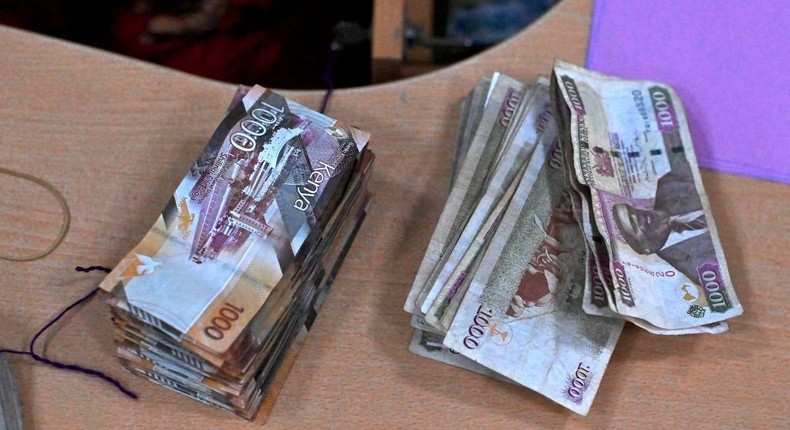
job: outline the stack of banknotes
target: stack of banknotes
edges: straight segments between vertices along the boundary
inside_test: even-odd
[[[728,319],[743,313],[730,278],[696,160],[683,107],[674,91],[662,83],[616,79],[557,60],[550,78],[528,85],[499,73],[479,82],[462,103],[451,189],[403,309],[413,314],[410,350],[417,354],[523,385],[582,415],[587,415],[625,320],[654,334],[669,335],[725,332]]]
[[[192,398],[252,420],[260,409],[267,416],[366,212],[369,198],[366,189],[374,156],[367,146],[370,135],[298,104],[262,87],[240,88],[215,133],[175,191],[172,198],[142,241],[115,267],[100,286],[112,312],[118,356],[128,371]]]

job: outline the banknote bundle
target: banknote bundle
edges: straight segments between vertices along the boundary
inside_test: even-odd
[[[670,87],[656,82],[623,80],[598,74],[558,60],[551,76],[528,85],[500,73],[481,81],[462,102],[450,192],[404,306],[415,330],[409,348],[414,353],[529,388],[580,414],[587,415],[625,321],[659,335],[726,332],[726,320],[743,313],[734,291],[697,166],[682,105]]]
[[[374,157],[368,146],[369,134],[308,109],[263,87],[240,88],[218,128],[175,191],[168,204],[141,242],[118,264],[100,285],[112,313],[118,357],[126,369],[137,375],[192,398],[229,411],[250,420],[260,411],[267,416],[368,208],[367,183]]]

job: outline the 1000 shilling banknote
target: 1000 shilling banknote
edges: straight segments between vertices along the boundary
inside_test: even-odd
[[[437,223],[404,306],[404,310],[411,313],[420,312],[426,297],[429,293],[434,282],[467,223],[477,202],[485,191],[485,187],[492,171],[492,167],[516,107],[523,94],[525,86],[520,82],[505,75],[496,73],[493,78],[490,97],[452,188],[450,195]]]
[[[558,139],[552,139],[537,146],[497,233],[483,261],[490,255],[496,256],[489,270],[481,275],[482,265],[478,270],[445,337],[444,345],[514,382],[536,391],[579,414],[586,415],[596,394],[610,357],[623,326],[623,320],[588,315],[582,310],[585,246],[579,226],[573,218]],[[505,222],[514,226],[505,233],[499,234]],[[501,243],[501,251],[494,246]]]
[[[460,237],[441,270],[423,306],[427,321],[434,324],[443,317],[435,312],[440,309],[447,309],[449,305],[446,300],[450,291],[456,289],[468,274],[470,259],[476,259],[478,253],[490,235],[488,231],[492,226],[494,231],[499,223],[494,220],[500,216],[494,212],[504,212],[523,171],[536,145],[553,123],[550,109],[548,89],[548,80],[543,79],[522,99],[518,106],[504,143],[505,148],[482,198],[478,201],[470,218],[463,230]],[[488,225],[488,230],[483,228]]]
[[[279,282],[289,282],[282,275],[302,261],[334,209],[370,135],[357,129],[339,125],[335,120],[310,110],[262,87],[255,86],[231,108],[202,153],[177,188],[172,198],[148,234],[116,267],[101,284],[101,288],[110,293],[108,301],[181,341],[196,345],[200,354],[217,365],[221,365],[221,359],[256,315]]]
[[[575,175],[591,192],[591,203],[594,220],[609,250],[617,313],[641,319],[663,329],[680,329],[719,322],[741,314],[743,310],[735,293],[698,169],[684,110],[679,99],[670,87],[656,82],[624,80],[602,75],[559,61],[554,66],[553,86],[559,107],[566,110],[573,148]]]

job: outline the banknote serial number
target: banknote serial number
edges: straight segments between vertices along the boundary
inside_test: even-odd
[[[676,276],[676,272],[672,270],[661,271],[657,271],[651,270],[643,266],[636,264],[632,263],[629,261],[622,261],[622,264],[626,266],[631,267],[653,277],[660,278],[670,278]]]
[[[229,303],[225,302],[218,312],[218,315],[213,318],[210,325],[204,329],[204,334],[208,337],[215,340],[220,340],[224,338],[226,332],[231,329],[233,323],[239,319],[240,315],[245,310]]]
[[[632,91],[632,94],[634,102],[639,114],[642,118],[646,133],[651,131],[651,123],[649,119],[647,108],[643,94],[641,90],[637,89]]]

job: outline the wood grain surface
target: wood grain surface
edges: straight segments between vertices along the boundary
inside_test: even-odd
[[[269,418],[266,428],[695,428],[787,428],[789,335],[788,302],[782,301],[790,279],[790,229],[787,224],[790,186],[703,171],[703,176],[737,291],[746,313],[731,322],[731,332],[715,336],[658,337],[627,324],[588,417],[579,417],[531,391],[412,355],[406,351],[410,334],[409,317],[401,308],[448,193],[451,149],[461,99],[480,77],[498,70],[527,81],[548,73],[555,57],[584,64],[592,2],[585,0],[565,0],[539,21],[503,44],[447,69],[409,80],[335,92],[328,113],[372,132],[377,159],[371,184],[375,202]],[[40,177],[54,184],[70,203],[72,227],[61,247],[44,259],[26,263],[0,262],[0,346],[23,349],[37,330],[64,307],[97,285],[102,275],[75,273],[75,265],[114,265],[143,237],[222,117],[236,86],[205,80],[103,52],[7,28],[0,28],[0,166]],[[127,374],[115,359],[108,308],[94,300],[60,323],[41,345],[50,358],[98,368],[118,378],[141,396],[134,402],[97,379],[49,368],[24,357],[7,356],[18,382],[26,429],[245,429],[259,427]],[[57,231],[60,215],[56,201],[38,186],[0,175],[0,252],[28,253],[46,247]],[[323,92],[283,91],[287,96],[317,109]]]

